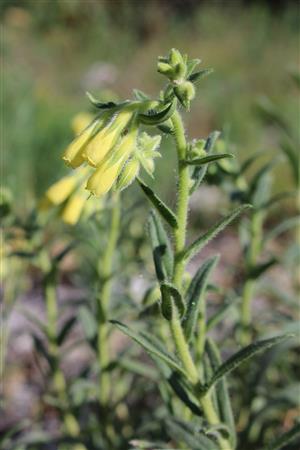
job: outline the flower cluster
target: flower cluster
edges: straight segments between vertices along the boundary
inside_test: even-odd
[[[68,147],[63,156],[63,160],[72,168],[84,167],[88,169],[88,176],[86,188],[92,195],[103,196],[115,185],[119,189],[125,189],[137,176],[141,166],[152,176],[154,168],[153,159],[159,155],[157,149],[160,143],[160,136],[149,136],[146,132],[139,134],[139,125],[138,114],[140,106],[140,102],[127,102],[120,107],[110,108],[96,117],[75,139]]]
[[[183,55],[176,49],[172,49],[167,57],[159,57],[157,69],[159,73],[163,74],[168,78],[170,83],[165,92],[165,98],[169,98],[175,95],[183,106],[187,109],[189,109],[190,103],[195,97],[195,88],[194,84],[201,78],[211,73],[212,69],[204,69],[194,73],[194,69],[202,62],[198,59],[194,59],[188,60],[187,55]]]

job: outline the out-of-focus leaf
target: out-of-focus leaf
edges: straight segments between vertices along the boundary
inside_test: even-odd
[[[88,340],[91,340],[96,336],[97,332],[97,324],[95,316],[93,314],[89,308],[85,306],[81,306],[79,309],[79,318],[81,322],[84,332]]]
[[[278,237],[279,235],[300,224],[300,216],[294,216],[296,217],[291,217],[283,221],[278,225],[273,228],[272,230],[265,234],[264,238],[264,242],[266,242],[270,240]]]
[[[211,330],[214,327],[222,320],[228,315],[233,307],[236,307],[237,302],[237,298],[233,300],[231,299],[227,299],[218,309],[207,321],[207,331]]]
[[[249,278],[256,279],[266,272],[267,270],[273,266],[278,262],[277,259],[272,257],[267,261],[263,263],[258,264],[254,267],[250,268],[250,269],[248,272],[248,274]]]
[[[62,345],[64,341],[76,323],[77,320],[76,317],[70,317],[64,324],[61,329],[59,333],[58,332],[57,341],[58,345]]]
[[[298,439],[300,445],[300,423],[299,423],[295,425],[290,429],[290,430],[278,437],[271,443],[264,449],[266,450],[281,450],[285,449],[286,445]]]

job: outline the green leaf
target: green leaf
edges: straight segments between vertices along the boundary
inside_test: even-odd
[[[271,207],[282,200],[287,198],[296,196],[298,194],[294,191],[289,191],[291,192],[285,192],[279,193],[270,198],[269,200],[262,204],[261,204],[259,208],[262,209],[266,209]]]
[[[48,363],[51,368],[53,368],[53,362],[52,358],[47,349],[42,339],[36,335],[32,335],[35,349],[39,354],[43,356]]]
[[[189,450],[219,450],[219,447],[217,443],[209,438],[205,433],[200,431],[196,431],[191,423],[186,423],[177,419],[170,419],[166,421],[167,429],[171,437],[178,443],[182,442],[187,445]]]
[[[144,183],[141,179],[137,178],[137,180],[140,186],[145,194],[156,209],[159,213],[169,225],[173,228],[177,228],[178,226],[177,219],[175,215],[171,209],[159,198],[149,186]]]
[[[248,277],[252,279],[256,279],[262,275],[264,273],[270,268],[277,263],[278,263],[278,260],[275,258],[270,258],[269,260],[263,263],[258,264],[255,266],[250,268],[250,269],[248,272]]]
[[[56,264],[59,264],[70,251],[74,249],[77,244],[78,246],[78,242],[74,241],[64,247],[62,251],[61,251],[53,258],[53,262]]]
[[[176,100],[174,99],[169,105],[162,110],[157,112],[153,112],[152,114],[140,114],[139,113],[138,118],[141,122],[142,123],[146,125],[157,125],[162,123],[169,119],[173,114],[176,108],[176,104],[177,104]]]
[[[189,160],[185,160],[184,162],[188,165],[194,165],[199,166],[213,162],[214,162],[221,159],[228,158],[233,158],[234,156],[233,154],[225,153],[221,154],[219,154],[209,155],[201,158],[197,158]]]
[[[81,306],[79,309],[79,318],[82,324],[82,325],[86,338],[90,341],[96,336],[97,332],[97,324],[96,319],[94,315],[89,308],[85,306]]]
[[[171,279],[173,272],[173,254],[170,241],[166,231],[158,215],[153,211],[151,211],[148,223],[149,225],[149,232],[153,251],[153,255],[157,277],[160,282],[167,279]]]
[[[238,216],[242,213],[253,206],[246,204],[239,207],[234,210],[224,218],[218,222],[213,226],[204,234],[197,239],[185,250],[184,250],[182,256],[181,254],[181,259],[188,260],[193,257],[212,239],[228,225]]]
[[[118,106],[115,102],[102,102],[96,99],[91,93],[87,92],[86,93],[86,94],[90,101],[96,108],[101,109],[110,109],[115,107]]]
[[[211,68],[207,69],[204,69],[199,71],[192,74],[188,77],[188,80],[194,83],[198,82],[199,81],[206,76],[210,75],[214,70]]]
[[[194,183],[190,190],[190,194],[191,194],[198,188],[204,177],[206,173],[208,165],[203,165],[199,167],[195,167],[195,168],[191,176],[192,180],[194,180]],[[219,130],[214,132],[210,133],[207,139],[205,144],[204,149],[208,155],[212,152],[214,145],[220,134]]]
[[[295,335],[289,334],[278,336],[269,339],[263,340],[253,343],[237,352],[221,365],[215,372],[211,379],[208,383],[204,392],[205,392],[226,375],[238,367],[246,361],[251,358],[255,355],[272,347],[294,336]]]
[[[250,167],[259,157],[263,155],[263,151],[262,153],[260,150],[255,152],[243,161],[241,164],[239,172],[240,175],[244,174]]]
[[[136,100],[141,101],[146,101],[150,100],[149,96],[142,91],[138,89],[133,89],[133,93]]]
[[[259,185],[264,176],[271,170],[278,161],[278,157],[272,161],[266,164],[255,174],[250,183],[249,196],[250,199],[254,196],[259,187]]]
[[[233,448],[236,448],[236,430],[232,408],[226,380],[224,376],[217,385],[215,389],[216,399],[218,405],[218,409],[220,416],[221,421],[227,426],[230,432],[230,441]],[[206,342],[206,351],[210,361],[213,371],[216,371],[221,364],[221,357],[217,347],[213,340],[209,337]]]
[[[182,295],[176,287],[176,286],[169,282],[165,281],[164,281],[160,284],[161,290],[161,291],[168,294],[173,299],[177,309],[180,317],[184,316],[186,306],[183,298]]]
[[[291,429],[282,435],[278,437],[270,444],[264,449],[266,450],[283,450],[286,446],[288,444],[295,440],[296,438],[300,438],[300,424],[299,423],[295,425],[291,428]],[[299,440],[299,445],[300,443],[300,439]],[[288,450],[287,447],[286,450]]]
[[[206,324],[207,331],[211,330],[214,327],[229,313],[232,308],[236,306],[236,300],[227,300],[207,321],[207,326]]]
[[[208,259],[199,269],[196,273],[192,280],[187,292],[187,311],[184,317],[183,322],[183,329],[187,340],[190,341],[195,331],[196,325],[198,321],[199,312],[201,308],[201,302],[205,302],[203,297],[207,287],[208,279],[210,273],[216,265],[219,257],[215,255],[215,257]]]
[[[198,59],[194,59],[188,60],[186,65],[187,67],[187,76],[190,76],[194,70],[201,62],[201,60],[197,58]]]
[[[58,345],[62,345],[64,341],[73,328],[77,321],[76,317],[70,317],[64,324],[61,329],[57,337],[57,341]]]
[[[167,352],[161,344],[155,337],[150,334],[146,332],[138,332],[130,328],[126,325],[120,322],[115,320],[109,321],[116,326],[119,330],[125,334],[130,337],[139,344],[151,355],[153,355],[159,358],[163,361],[169,366],[187,376],[179,361],[173,356]]]
[[[289,140],[286,140],[281,143],[281,148],[282,150],[285,154],[289,162],[290,166],[293,176],[296,187],[297,185],[298,187],[300,178],[299,161],[299,155],[296,148],[295,147]]]

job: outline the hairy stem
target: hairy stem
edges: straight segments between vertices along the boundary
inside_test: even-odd
[[[100,312],[98,334],[98,356],[100,372],[99,377],[99,400],[102,405],[105,406],[109,399],[109,392],[110,388],[109,375],[104,371],[109,362],[108,332],[107,319],[112,286],[112,280],[113,260],[119,234],[120,220],[120,208],[119,193],[114,191],[112,198],[113,204],[109,234],[103,259],[100,261],[101,265],[100,270],[101,271],[102,285],[98,300],[99,300],[99,310]]]
[[[178,160],[178,170],[177,215],[178,227],[175,231],[174,235],[175,257],[175,261],[173,277],[173,281],[177,288],[181,291],[183,282],[183,277],[185,270],[185,261],[178,257],[185,248],[189,200],[189,170],[184,161],[187,155],[187,145],[184,128],[180,114],[176,111],[172,117],[172,121],[174,129],[174,137],[176,144]],[[197,369],[190,351],[189,346],[184,334],[179,316],[175,310],[170,322],[170,326],[173,339],[177,352],[185,369],[189,375],[191,383],[197,388],[201,382],[200,375]],[[209,393],[199,399],[200,404],[207,420],[211,425],[216,425],[221,422],[215,410]],[[221,450],[231,450],[232,448],[230,444],[227,440],[220,436],[218,440]]]

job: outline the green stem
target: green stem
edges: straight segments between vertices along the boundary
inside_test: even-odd
[[[255,286],[255,281],[249,277],[245,282],[243,290],[242,298],[241,311],[241,327],[240,342],[242,346],[248,345],[251,341],[251,335],[250,328],[252,315],[251,312],[251,306],[253,298]],[[255,211],[251,218],[251,226],[250,230],[251,234],[251,238],[248,256],[248,268],[254,268],[257,263],[257,260],[261,251],[264,215],[262,211]]]
[[[185,248],[189,201],[189,170],[184,161],[187,155],[187,145],[184,128],[180,114],[176,111],[172,117],[172,121],[174,129],[174,137],[176,144],[178,159],[178,186],[177,215],[178,227],[175,231],[174,235],[175,257],[175,261],[173,277],[173,281],[179,290],[182,290],[183,278],[186,262],[178,257]],[[197,388],[201,382],[200,375],[196,367],[183,331],[180,319],[176,311],[174,311],[170,324],[171,332],[176,349],[183,365],[189,376],[191,383]],[[207,421],[212,425],[220,424],[220,420],[215,410],[209,393],[199,399],[199,402],[202,408]],[[231,450],[232,448],[229,442],[221,436],[218,440],[221,450]]]
[[[98,357],[100,373],[99,378],[99,400],[102,405],[106,405],[109,399],[110,389],[109,375],[103,371],[107,366],[109,362],[108,331],[107,318],[112,286],[112,279],[113,259],[119,235],[120,219],[120,208],[119,193],[114,191],[112,198],[113,204],[109,234],[105,252],[100,269],[101,270],[102,286],[99,298],[99,306],[100,316],[98,332]]]

